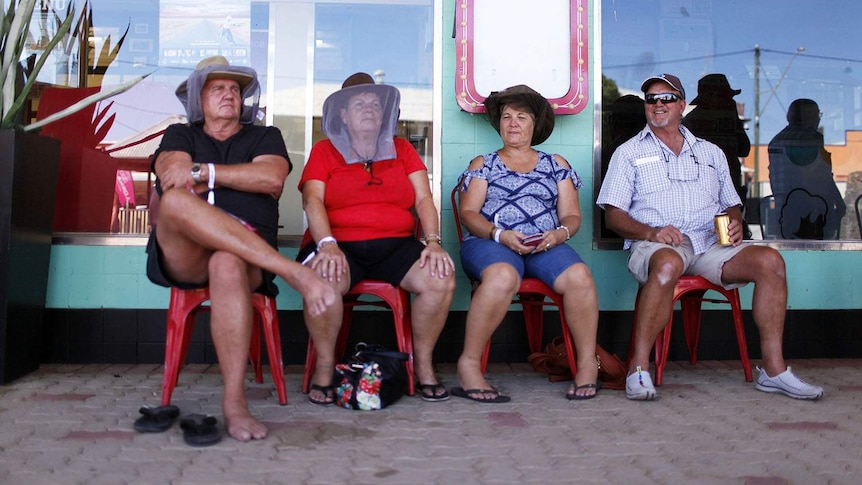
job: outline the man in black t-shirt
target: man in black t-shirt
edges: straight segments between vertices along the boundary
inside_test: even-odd
[[[281,255],[276,246],[278,199],[291,167],[280,131],[272,127],[254,126],[259,88],[255,71],[249,67],[231,66],[223,56],[203,59],[176,91],[187,110],[189,125],[174,124],[167,129],[153,162],[160,199],[157,224],[153,227],[148,246],[147,275],[153,283],[187,289],[209,286],[211,301],[211,330],[224,382],[223,412],[228,433],[239,441],[265,438],[268,429],[250,415],[245,395],[244,380],[253,320],[251,296],[254,291],[275,295],[274,276],[280,276],[302,295],[306,309],[313,314],[319,314],[336,301],[335,292],[309,269]]]

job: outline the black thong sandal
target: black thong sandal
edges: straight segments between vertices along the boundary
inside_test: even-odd
[[[217,443],[222,439],[222,434],[218,426],[218,422],[215,417],[201,414],[191,414],[183,417],[180,422],[180,426],[183,431],[183,437],[185,442],[189,445],[197,447],[209,446]]]
[[[511,397],[501,394],[496,388],[486,389],[464,389],[461,387],[454,387],[450,389],[452,395],[463,398],[482,403],[505,403],[510,401]],[[476,395],[489,394],[494,396],[490,398],[483,398]]]
[[[598,381],[595,383],[584,384],[579,386],[575,385],[574,389],[570,392],[566,392],[566,399],[571,400],[587,400],[595,398],[598,394],[602,387],[602,381]],[[582,389],[595,389],[595,393],[591,395],[578,395],[577,391]]]
[[[333,385],[329,385],[325,386],[314,384],[310,384],[311,391],[317,391],[323,394],[324,398],[321,400],[316,400],[312,398],[310,392],[308,398],[309,402],[316,405],[325,406],[330,406],[335,404],[335,389]]]
[[[139,432],[145,433],[152,432],[163,432],[170,428],[175,420],[179,415],[180,411],[178,407],[170,405],[156,407],[144,406],[139,409],[141,416],[134,423],[134,429]]]
[[[438,402],[445,401],[450,399],[450,395],[445,386],[439,383],[435,384],[425,384],[417,383],[415,388],[419,391],[419,395],[422,400],[429,402]],[[442,391],[442,394],[437,392]]]

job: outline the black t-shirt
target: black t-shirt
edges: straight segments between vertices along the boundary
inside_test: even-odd
[[[216,164],[216,182],[218,182],[218,165],[225,164],[231,165],[249,163],[256,157],[262,155],[280,155],[289,160],[288,155],[280,130],[276,128],[244,124],[238,133],[223,141],[216,140],[205,133],[202,124],[174,124],[167,128],[158,149],[153,157],[153,166],[159,153],[166,151],[180,151],[188,153],[195,162],[203,164],[210,163]],[[226,187],[216,187],[215,192],[215,205],[252,225],[266,241],[275,247],[277,243],[278,209],[278,201],[268,194],[245,192]],[[156,179],[156,190],[161,195],[160,180]]]

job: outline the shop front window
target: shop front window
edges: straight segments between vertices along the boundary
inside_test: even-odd
[[[599,112],[601,135],[594,157],[596,195],[614,147],[644,125],[641,82],[649,76],[662,73],[676,74],[683,82],[687,97],[686,115],[695,133],[724,147],[744,206],[744,214],[751,240],[775,240],[789,246],[806,245],[813,241],[859,241],[862,200],[862,91],[862,36],[855,21],[862,12],[859,4],[848,0],[831,2],[828,9],[812,8],[809,2],[722,0],[601,0],[601,95]],[[595,239],[600,243],[620,240],[602,225],[603,211],[595,211]],[[728,104],[729,117],[717,115],[710,100],[721,96]]]
[[[54,56],[55,69],[46,68],[38,80],[50,87],[84,88],[99,85],[109,88],[141,74],[150,75],[129,91],[97,104],[88,118],[94,121],[74,132],[68,127],[58,127],[59,136],[71,139],[86,135],[84,153],[65,159],[67,178],[61,178],[58,204],[62,212],[54,231],[72,236],[79,233],[145,235],[149,231],[154,177],[149,171],[150,158],[160,142],[160,134],[171,123],[185,122],[185,111],[173,92],[203,58],[222,54],[233,64],[255,67],[261,82],[260,123],[280,128],[294,167],[280,200],[280,237],[296,240],[305,227],[297,181],[313,144],[324,137],[319,127],[323,101],[353,72],[366,71],[380,83],[395,85],[402,93],[399,135],[411,142],[434,175],[432,92],[434,64],[434,0],[343,1],[339,0],[213,0],[203,4],[196,0],[92,0],[92,29],[80,36],[71,53],[57,51]],[[114,48],[125,32],[125,38],[116,56],[106,60],[103,55]],[[66,1],[53,1],[56,10],[65,11]],[[79,11],[85,1],[77,0]]]

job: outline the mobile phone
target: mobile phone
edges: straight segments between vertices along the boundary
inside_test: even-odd
[[[539,244],[539,243],[545,236],[541,233],[535,234],[524,237],[521,241],[522,244],[528,246],[535,246]]]

